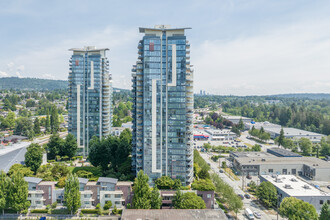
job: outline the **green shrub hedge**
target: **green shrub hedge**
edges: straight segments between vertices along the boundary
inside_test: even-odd
[[[49,211],[46,209],[35,209],[31,210],[31,213],[46,213]]]
[[[84,214],[98,214],[98,210],[96,209],[81,209],[81,212]]]
[[[88,171],[86,172],[90,172],[94,175],[92,176],[98,177],[102,176],[102,172],[100,168],[98,167],[75,167],[72,171],[72,173],[76,173],[81,170]]]
[[[51,214],[72,214],[66,209],[53,209],[51,212]]]

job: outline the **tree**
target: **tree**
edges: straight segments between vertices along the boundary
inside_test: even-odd
[[[192,184],[192,189],[202,191],[213,191],[215,190],[215,186],[214,185],[210,179],[198,179],[200,180],[195,180]]]
[[[110,201],[108,201],[104,204],[103,209],[105,210],[109,210],[112,206],[112,202]]]
[[[257,196],[259,200],[260,200],[268,207],[275,207],[277,203],[277,192],[275,187],[272,183],[268,182],[263,182],[257,187],[256,194]]]
[[[0,171],[0,210],[1,208],[4,215],[4,209],[8,208],[8,207],[9,197],[8,199],[9,188],[11,180],[9,177],[7,177],[5,172],[4,171]]]
[[[79,188],[79,182],[78,177],[74,174],[69,173],[66,179],[64,194],[65,205],[71,214],[76,213],[76,212],[81,205],[80,195]]]
[[[278,146],[284,146],[284,141],[285,137],[284,136],[284,131],[282,127],[280,133],[280,134],[278,138],[278,142],[277,140],[278,144]]]
[[[43,153],[43,149],[41,148],[39,144],[32,144],[27,148],[27,152],[25,154],[25,161],[24,161],[26,166],[30,168],[35,174],[36,172],[40,166],[42,162]]]
[[[174,201],[174,208],[179,209],[205,209],[206,207],[205,203],[202,198],[196,195],[195,193],[191,192],[186,192],[183,195],[179,189],[176,193]]]
[[[305,138],[301,138],[299,141],[299,146],[304,155],[310,155],[312,152],[312,143],[309,139]]]
[[[55,105],[53,105],[51,109],[50,123],[51,131],[53,134],[57,132],[59,128],[59,120],[58,111]]]
[[[28,176],[33,176],[33,171],[28,167],[24,166],[21,164],[16,164],[12,165],[8,172],[8,176],[11,177],[16,173],[19,172],[25,177]]]
[[[10,128],[14,128],[15,124],[16,117],[15,113],[10,111],[7,116],[6,119]]]
[[[34,122],[34,129],[33,129],[35,134],[38,135],[41,133],[40,127],[40,123],[38,118],[37,116]]]
[[[162,203],[162,199],[160,195],[159,191],[156,186],[155,186],[151,192],[150,197],[150,201],[151,209],[160,209]]]
[[[138,173],[136,178],[135,179],[133,189],[134,194],[132,203],[134,208],[137,209],[149,209],[151,208],[151,204],[150,197],[151,195],[148,183],[149,178],[147,174],[144,174],[143,170],[140,170]]]
[[[11,183],[9,187],[8,200],[8,206],[12,208],[14,210],[20,213],[24,210],[28,208],[30,206],[30,202],[27,200],[28,196],[28,184],[24,179],[24,175],[20,172],[15,172],[11,177]]]
[[[158,189],[173,189],[174,182],[173,179],[168,176],[163,176],[155,180],[155,185],[156,185]]]
[[[27,136],[28,137],[33,131],[33,124],[31,120],[25,117],[21,117],[16,120],[16,122],[14,132],[14,134],[19,135]]]
[[[251,150],[254,151],[261,151],[261,146],[258,144],[254,144],[256,145],[252,146]]]
[[[316,220],[318,219],[318,215],[314,206],[308,203],[294,197],[287,197],[282,200],[279,210],[279,211],[281,215],[290,219],[301,219]]]
[[[69,133],[66,138],[64,144],[63,142],[62,152],[60,152],[60,155],[65,156],[69,156],[67,157],[72,158],[76,153],[78,148],[76,139],[74,135],[70,133]]]
[[[319,220],[329,220],[330,218],[330,211],[329,204],[326,202],[325,201],[322,207],[320,215]]]
[[[243,121],[241,117],[240,119],[237,127],[240,131],[244,130],[244,126],[245,128]]]
[[[326,136],[328,137],[322,137],[320,145],[321,145],[321,149],[320,151],[321,155],[325,156],[328,155],[330,156],[330,136]]]
[[[49,109],[47,108],[46,116],[45,127],[46,132],[50,132],[51,130],[50,126],[50,122]]]
[[[253,192],[257,189],[257,185],[256,184],[254,181],[250,181],[249,185],[248,185],[250,189],[250,191],[254,191]]]
[[[56,133],[52,135],[51,135],[50,139],[47,145],[48,153],[47,157],[49,158],[47,159],[55,159],[57,155],[59,155],[62,150],[63,143],[63,139],[61,139],[59,135]]]
[[[228,206],[229,210],[231,210],[235,212],[236,216],[237,219],[237,215],[238,211],[242,209],[243,208],[243,204],[242,200],[239,196],[235,195],[234,194],[232,198],[228,200]]]

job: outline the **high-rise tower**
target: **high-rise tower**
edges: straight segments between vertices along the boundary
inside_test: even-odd
[[[89,46],[80,49],[74,48],[69,50],[74,52],[70,60],[68,105],[69,119],[69,124],[68,131],[76,136],[78,145],[78,153],[87,156],[88,154],[88,145],[89,141],[94,135],[101,138],[101,137],[110,135],[112,113],[111,108],[112,81],[109,72],[109,62],[106,55],[107,48],[97,49],[94,47]]]
[[[138,61],[133,67],[132,72],[133,92],[133,136],[132,165],[135,173],[142,169],[150,178],[150,184],[154,180],[164,175],[180,179],[184,185],[190,184],[193,179],[193,150],[192,141],[193,137],[192,132],[193,106],[193,75],[190,63],[190,45],[185,36],[185,30],[191,28],[171,28],[170,26],[160,25],[153,28],[139,28],[140,32],[145,34],[138,44]]]

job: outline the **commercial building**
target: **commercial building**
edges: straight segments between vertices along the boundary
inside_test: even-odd
[[[266,181],[270,182],[276,187],[279,197],[280,203],[286,197],[294,197],[309,203],[315,207],[319,214],[324,203],[330,204],[330,194],[322,191],[311,185],[299,179],[293,175],[261,175],[260,178],[261,182]]]
[[[238,124],[241,119],[242,119],[243,123],[251,123],[252,119],[250,118],[245,117],[241,116],[234,116],[226,115],[222,115],[222,117],[230,121],[234,124]]]
[[[210,135],[210,140],[215,141],[232,140],[233,140],[238,137],[237,136],[235,133],[230,131],[231,130],[223,129],[224,130],[216,129],[208,129],[204,131]]]
[[[295,140],[299,140],[301,138],[306,138],[310,140],[311,142],[315,143],[319,143],[324,135],[318,133],[302,130],[300,129],[283,127],[284,135],[286,138],[290,138]],[[263,127],[265,132],[269,133],[272,139],[275,139],[278,135],[279,137],[282,127],[279,125],[267,122],[251,122],[249,123],[245,123],[245,128],[248,129],[252,129],[252,127],[259,129]]]
[[[68,132],[74,134],[77,140],[79,150],[78,153],[86,156],[88,153],[88,144],[90,139],[94,136],[101,138],[110,135],[112,116],[111,106],[112,100],[111,96],[112,92],[112,80],[109,71],[109,62],[106,55],[107,48],[97,49],[94,47],[89,46],[82,48],[74,48],[69,50],[74,52],[70,60],[69,82],[68,103]]]
[[[313,157],[278,157],[274,155],[269,153],[259,152],[232,152],[231,156],[233,163],[234,168],[241,174],[248,175],[270,175],[274,174],[281,175],[298,175],[303,176],[312,180],[321,181],[330,181],[330,162]]]
[[[133,87],[132,91],[133,99],[133,134],[132,166],[135,173],[142,169],[150,178],[150,185],[156,179],[164,175],[180,179],[183,185],[187,185],[191,183],[193,179],[193,148],[192,144],[193,138],[192,128],[193,112],[193,74],[190,63],[190,45],[185,36],[185,30],[190,28],[172,28],[166,25],[159,25],[152,28],[140,28],[139,31],[144,34],[138,45],[138,60],[132,70],[132,77]]]
[[[280,157],[302,157],[302,155],[300,155],[291,151],[281,148],[269,148],[268,147],[267,152],[275,156]]]

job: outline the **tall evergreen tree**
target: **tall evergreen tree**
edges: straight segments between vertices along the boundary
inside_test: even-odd
[[[162,203],[162,199],[160,195],[160,193],[156,186],[155,186],[152,191],[150,197],[151,209],[160,209]]]
[[[280,133],[280,134],[278,138],[278,146],[284,146],[284,142],[285,138],[284,135],[284,131],[282,127]]]
[[[330,211],[329,204],[326,202],[325,202],[322,207],[321,212],[319,218],[319,220],[329,220],[330,218]]]
[[[59,153],[62,154],[64,155],[62,156],[69,156],[67,157],[71,158],[76,155],[77,149],[77,143],[76,139],[72,133],[68,134],[66,138],[64,143],[63,144],[62,152]]]
[[[34,132],[37,136],[38,135],[41,133],[40,128],[40,123],[38,118],[37,116],[34,122]]]
[[[7,177],[6,173],[4,171],[0,171],[0,209],[2,209],[2,213],[4,214],[4,209],[8,208],[8,197],[10,182],[11,181],[9,177]]]
[[[32,170],[35,174],[36,172],[40,166],[42,162],[43,153],[43,149],[37,144],[31,144],[27,149],[27,151],[25,155],[25,161],[24,161],[27,167],[30,167],[31,171]]]
[[[59,121],[58,112],[56,106],[54,105],[51,110],[50,123],[51,131],[53,134],[57,132],[59,128]]]
[[[79,182],[78,177],[74,174],[69,173],[66,179],[65,185],[65,189],[64,194],[65,205],[67,208],[71,213],[71,214],[76,213],[76,212],[81,205],[80,195],[79,186]]]
[[[8,204],[11,208],[19,213],[26,209],[30,206],[30,202],[27,200],[28,196],[28,184],[24,179],[24,175],[20,172],[15,172],[11,177],[11,183],[9,187],[8,200]]]
[[[147,174],[144,174],[143,170],[140,170],[138,173],[137,177],[135,178],[133,190],[134,194],[133,199],[133,208],[138,209],[149,209],[151,208],[150,195],[150,189],[148,183],[149,178]]]
[[[46,117],[45,128],[46,132],[50,132],[51,128],[50,130],[50,122],[49,109],[47,109]]]

